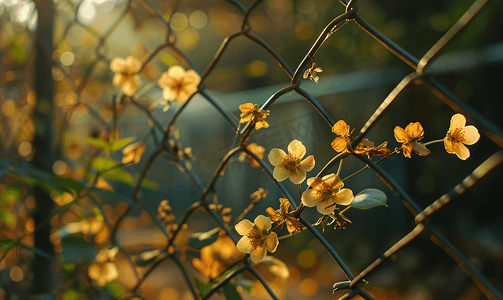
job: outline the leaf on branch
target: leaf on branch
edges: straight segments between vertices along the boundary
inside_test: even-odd
[[[214,243],[218,238],[218,234],[214,234],[208,237],[203,233],[194,233],[191,238],[188,239],[188,244],[192,247],[199,250]]]
[[[377,189],[369,188],[362,191],[357,195],[354,198],[350,205],[355,208],[360,209],[368,209],[380,206],[387,206],[387,197],[385,193]]]
[[[62,188],[70,192],[74,191],[75,195],[79,195],[84,188],[85,190],[85,185],[75,180],[68,178],[57,177],[53,180]]]
[[[210,284],[206,284],[200,281],[196,278],[194,278],[196,287],[198,289],[200,296],[204,298],[211,290],[212,289],[212,285]]]
[[[144,253],[140,254],[138,258],[135,262],[136,265],[143,267],[148,265],[155,261],[157,258],[161,253],[161,251],[157,249],[155,250],[143,252]]]
[[[113,152],[118,151],[122,149],[134,140],[133,138],[125,138],[120,140],[114,141],[110,144],[110,152]]]
[[[87,138],[87,142],[107,152],[110,152],[110,146],[108,142],[104,140],[97,138]]]
[[[240,295],[237,291],[236,286],[233,284],[228,283],[224,285],[223,289],[226,300],[238,300],[242,299]]]

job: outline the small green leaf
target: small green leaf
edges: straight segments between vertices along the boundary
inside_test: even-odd
[[[161,253],[161,251],[159,250],[151,250],[153,251],[148,251],[144,252],[141,254],[139,256],[135,263],[137,264],[135,265],[141,266],[143,267],[148,265],[155,261],[157,258]]]
[[[368,209],[380,206],[387,206],[387,198],[385,193],[377,189],[369,188],[362,191],[357,195],[356,195],[351,203],[351,206],[358,209]]]
[[[237,300],[242,299],[239,293],[237,292],[236,287],[235,285],[229,283],[223,286],[223,288],[224,294],[226,299],[229,300]]]
[[[10,247],[12,243],[16,242],[15,241],[11,239],[7,238],[0,238],[0,248],[1,248],[5,249]]]
[[[191,238],[188,239],[188,244],[192,247],[199,250],[214,243],[218,238],[218,234],[214,234],[208,237],[203,237],[205,238],[201,239],[201,235],[204,233],[194,233]]]
[[[155,182],[148,179],[144,179],[142,183],[142,186],[151,190],[157,190],[159,188],[159,184]]]
[[[111,143],[110,147],[110,151],[113,152],[117,151],[122,149],[134,140],[133,138],[123,138],[125,139],[118,140]]]
[[[194,278],[195,280],[195,284],[197,289],[198,289],[200,296],[204,298],[211,290],[212,289],[212,285],[208,284],[206,284],[200,281],[196,278]]]
[[[77,235],[68,236],[61,239],[62,253],[65,263],[70,262],[76,262],[80,260],[85,261],[92,261],[96,257],[97,253],[94,247],[87,242],[82,236],[81,234],[75,234]]]
[[[87,141],[88,143],[100,148],[105,151],[108,152],[110,152],[110,146],[108,142],[104,140],[97,138],[87,138]]]
[[[126,293],[125,288],[121,285],[117,283],[114,281],[109,281],[111,282],[107,282],[105,286],[106,290],[113,298],[118,299],[123,295]]]
[[[83,189],[85,189],[85,185],[79,182],[69,178],[56,177],[54,180],[60,187],[66,190],[73,191],[78,195],[80,194]]]
[[[119,165],[118,163],[111,159],[99,157],[98,157],[94,159],[91,165],[92,165],[92,167],[98,171],[107,171]]]

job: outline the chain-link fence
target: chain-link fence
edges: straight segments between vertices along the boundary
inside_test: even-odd
[[[415,93],[419,84],[456,112],[461,113],[498,147],[503,147],[503,131],[437,80],[435,75],[443,70],[430,67],[450,43],[484,11],[487,1],[475,1],[432,47],[419,59],[372,26],[358,12],[365,9],[366,2],[340,0],[345,11],[326,25],[308,51],[300,48],[277,51],[278,43],[262,39],[259,33],[274,29],[273,18],[292,5],[289,1],[255,1],[246,5],[234,0],[225,1],[209,13],[209,18],[217,21],[208,30],[221,30],[222,44],[204,40],[204,31],[179,29],[188,25],[201,29],[208,25],[208,16],[196,8],[202,3],[178,1],[153,3],[149,0],[118,2],[67,1],[59,0],[50,5],[51,1],[28,2],[11,11],[12,17],[21,20],[14,30],[24,39],[13,40],[5,49],[11,49],[20,43],[32,43],[40,53],[33,59],[21,50],[10,51],[17,55],[3,61],[9,69],[22,59],[35,66],[35,82],[28,81],[30,70],[21,68],[3,71],[3,82],[23,81],[15,85],[5,84],[4,95],[20,90],[19,85],[33,85],[34,89],[18,97],[17,108],[26,110],[17,119],[5,118],[2,127],[10,129],[4,135],[3,157],[18,161],[18,152],[41,169],[52,170],[59,176],[87,180],[88,184],[72,203],[80,208],[72,213],[81,214],[90,206],[99,209],[109,233],[100,243],[93,234],[92,241],[99,245],[117,246],[127,266],[122,268],[119,277],[127,273],[129,284],[116,295],[122,299],[143,299],[142,294],[152,286],[149,280],[168,260],[174,263],[168,271],[182,278],[194,299],[207,299],[222,291],[227,298],[238,297],[244,286],[243,274],[251,275],[273,299],[286,298],[278,295],[248,256],[239,257],[213,274],[209,271],[209,282],[203,283],[191,275],[195,270],[184,262],[190,254],[185,233],[187,225],[195,231],[205,232],[205,238],[188,243],[193,247],[211,245],[219,234],[222,240],[226,235],[235,244],[239,242],[232,227],[262,204],[257,198],[248,205],[239,204],[233,209],[244,213],[231,222],[228,209],[234,200],[248,198],[247,185],[259,185],[260,178],[243,174],[249,169],[230,169],[240,155],[256,164],[271,181],[294,210],[290,213],[301,223],[298,234],[313,236],[340,269],[330,272],[344,275],[346,280],[335,282],[333,288],[340,299],[364,298],[375,299],[366,289],[364,281],[380,270],[406,246],[423,234],[459,264],[488,299],[503,299],[501,293],[471,259],[438,228],[433,217],[447,204],[473,186],[503,160],[503,151],[491,154],[463,180],[451,189],[441,185],[444,194],[435,201],[416,201],[403,186],[407,184],[401,173],[381,167],[380,160],[373,160],[353,151],[380,122],[409,122],[396,116],[392,106],[411,88]],[[295,139],[306,128],[304,144],[321,147],[314,136],[321,133],[310,127],[314,120],[322,120],[325,132],[333,129],[337,119],[366,120],[357,135],[352,137],[346,151],[326,154],[328,162],[315,177],[323,177],[344,161],[361,161],[364,165],[357,175],[369,168],[398,197],[409,213],[404,213],[406,223],[413,215],[415,226],[387,247],[380,257],[355,273],[331,241],[304,216],[302,205],[294,190],[277,181],[268,163],[248,146],[252,139],[267,147],[281,147],[282,127]],[[349,26],[342,28],[346,24],[354,24],[384,47],[374,51],[379,57],[385,49],[412,68],[409,74],[397,80],[384,71],[376,76],[390,76],[385,83],[377,83],[375,88],[385,92],[391,83],[396,85],[384,100],[367,101],[355,99],[339,102],[369,108],[374,113],[345,117],[347,107],[337,108],[338,102],[330,92],[313,96],[325,78],[327,62],[315,56],[327,41],[334,39]],[[267,58],[247,64],[247,72],[255,78],[276,64],[283,75],[276,83],[288,81],[277,91],[262,98],[267,92],[251,91],[252,102],[261,104],[255,111],[270,110],[271,129],[254,130],[257,120],[243,123],[232,114],[239,108],[230,106],[217,91],[219,85],[237,85],[236,92],[241,89],[229,68],[218,69],[219,64],[229,65],[225,58],[234,46],[245,54],[260,49]],[[130,180],[121,172],[114,176],[111,171],[125,166],[107,164],[102,158],[103,150],[88,144],[88,136],[113,142],[127,135],[142,136],[148,150],[142,164],[130,167],[140,175]],[[156,83],[162,71],[177,63],[195,71],[201,77],[196,92],[188,93],[186,100],[169,108]],[[134,55],[141,60],[141,67],[134,72],[142,75],[141,86],[132,93],[120,93],[112,87],[111,60],[143,38],[149,46],[136,46]],[[36,132],[41,128],[47,129],[43,141],[33,143],[37,151],[22,151],[21,132]],[[167,242],[145,248],[127,240],[127,235],[150,234]],[[155,225],[159,231],[130,230],[131,215],[138,215],[141,210],[148,213],[145,223]],[[134,189],[114,185],[115,194],[91,194],[94,187],[107,188],[101,177],[129,183]],[[148,199],[159,195],[144,189],[153,183],[146,178],[153,172],[163,192],[169,191],[168,202]],[[293,70],[279,52],[302,53],[302,60]],[[63,154],[74,162],[65,166],[76,171],[58,171],[54,162],[60,162]],[[314,1],[296,1],[297,11],[309,11]],[[305,22],[294,27],[299,36],[314,30]],[[342,229],[349,224],[339,210],[334,221]],[[70,202],[50,211],[59,215],[73,207]],[[65,220],[50,220],[53,228],[68,228]],[[113,297],[96,288],[87,297]],[[108,197],[113,201],[121,200],[120,211],[103,201]],[[9,284],[1,283],[5,296],[16,294]],[[73,283],[66,283],[56,288],[52,285],[52,293],[56,294]],[[40,112],[41,103],[53,109],[54,114]],[[318,75],[320,84],[302,83],[303,78],[309,77],[318,83]],[[38,229],[44,226],[47,216],[35,222]],[[334,6],[322,13],[329,16],[338,9]],[[320,218],[319,225],[325,227],[331,219]],[[56,22],[53,45],[51,39],[52,22]],[[188,18],[179,11],[197,11]],[[290,106],[303,106],[300,111],[288,111]],[[287,100],[295,92],[302,100]],[[221,187],[222,182],[245,187]],[[275,115],[287,117],[290,112],[293,118],[280,120]],[[33,124],[31,131],[18,124]],[[12,7],[4,2],[4,15]],[[52,116],[52,127],[47,125],[47,116]],[[495,199],[487,199],[488,204],[497,206]],[[273,24],[266,29],[261,28],[266,21]],[[80,160],[87,163],[78,171]],[[276,199],[267,204],[276,208]],[[158,104],[168,110],[153,109]],[[54,146],[55,140],[61,141],[61,147]],[[192,224],[195,218],[206,222]],[[373,87],[363,84],[360,90]],[[53,91],[51,77],[56,83]],[[182,173],[188,181],[180,180]],[[197,66],[204,64],[204,72]],[[304,99],[310,106],[303,107]],[[261,11],[266,6],[267,15]],[[317,163],[325,161],[317,157]]]

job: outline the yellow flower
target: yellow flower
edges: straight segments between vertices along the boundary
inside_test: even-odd
[[[322,72],[323,70],[314,63],[313,64],[310,60],[309,63],[308,63],[310,67],[308,70],[306,70],[303,76],[304,79],[308,77],[317,84],[319,79],[319,78],[316,73],[318,72]]]
[[[117,87],[121,87],[122,92],[127,95],[131,96],[138,90],[140,83],[139,75],[137,74],[141,68],[141,62],[134,57],[128,56],[126,60],[119,58],[115,58],[111,61],[110,66],[111,71],[115,73],[113,80],[113,85]]]
[[[169,67],[168,71],[163,73],[158,81],[158,85],[163,89],[163,95],[164,101],[160,102],[166,105],[163,110],[166,111],[169,106],[168,101],[172,101],[176,100],[178,103],[183,104],[198,90],[198,85],[201,79],[197,72],[193,70],[185,71],[183,67],[177,65]]]
[[[262,159],[264,157],[265,149],[265,148],[255,143],[252,143],[248,145],[247,144],[246,148]],[[253,168],[254,167],[260,167],[260,166],[259,162],[254,159],[250,156],[249,156],[244,152],[242,152],[239,158],[240,161],[244,161],[248,156],[248,161],[250,161]]]
[[[264,120],[270,113],[270,111],[261,109],[258,104],[246,103],[239,106],[240,111],[241,110],[240,120],[240,124],[247,123],[251,120],[253,120],[255,124],[255,129],[257,130],[263,128],[268,128],[269,124]]]
[[[275,210],[271,207],[266,208],[266,213],[268,214],[272,222],[280,222],[281,225],[284,221],[287,225],[287,229],[291,234],[297,230],[299,232],[303,230],[302,223],[301,225],[300,221],[288,212],[290,206],[290,202],[284,198],[280,198],[280,210]]]
[[[349,147],[351,141],[351,137],[350,128],[344,120],[340,120],[336,123],[335,123],[332,129],[332,132],[337,133],[335,134],[340,135],[334,139],[331,145],[334,150],[338,152],[346,151],[351,152]]]
[[[326,215],[332,213],[336,207],[336,204],[343,205],[349,205],[354,198],[353,193],[350,189],[341,189],[344,185],[338,175],[333,173],[320,178],[318,177],[310,178],[306,181],[311,188],[306,190],[302,195],[302,202],[305,206],[310,207],[318,206],[317,207],[318,212]]]
[[[245,253],[250,253],[251,260],[254,262],[260,262],[265,258],[267,251],[271,252],[275,252],[279,241],[276,233],[274,232],[268,233],[272,224],[270,218],[260,215],[255,218],[254,223],[245,219],[235,225],[235,228],[238,233],[243,236],[239,241],[236,246],[239,251]]]
[[[374,156],[382,155],[388,158],[391,154],[391,150],[387,149],[387,146],[388,142],[383,143],[377,147],[374,144],[374,143],[369,140],[365,138],[362,139],[362,140],[354,150],[355,155],[356,154],[366,154],[369,158],[370,159]]]
[[[110,261],[114,259],[118,251],[118,248],[113,248],[111,249],[104,249],[100,250],[96,258],[96,261],[89,267],[87,271],[90,278],[96,281],[97,285],[101,287],[105,285],[108,282],[115,280],[119,276],[117,268],[114,263]]]
[[[418,142],[420,140],[424,137],[424,130],[419,122],[411,123],[404,129],[397,125],[394,130],[394,134],[397,141],[404,144],[401,147],[401,148],[405,157],[411,158],[411,154],[412,152],[416,153],[421,156],[425,156],[431,153],[423,144]]]
[[[145,149],[145,143],[141,141],[141,142],[134,143],[127,146],[123,149],[123,155],[122,164],[127,164],[131,163],[131,162],[135,164],[139,162],[143,153]]]
[[[479,140],[480,136],[476,127],[472,125],[465,126],[466,122],[466,118],[461,114],[455,114],[451,119],[449,131],[444,139],[444,145],[447,152],[451,154],[455,154],[462,160],[466,160],[470,155],[468,148],[464,145],[473,145]]]
[[[203,247],[200,251],[200,258],[196,258],[192,259],[192,264],[204,277],[208,277],[211,279],[219,277],[222,273],[236,261],[242,258],[245,255],[237,250],[232,240],[229,236],[225,235],[223,236],[219,236],[217,240],[209,246]]]
[[[295,184],[299,184],[305,180],[307,172],[311,171],[315,165],[315,161],[313,155],[310,156],[303,160],[302,159],[306,153],[306,148],[299,140],[293,140],[288,146],[288,156],[282,149],[275,148],[271,150],[268,156],[270,163],[274,166],[273,177],[280,182],[288,178]]]

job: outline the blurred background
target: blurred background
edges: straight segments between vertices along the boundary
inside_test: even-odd
[[[112,85],[111,59],[134,56],[143,61],[165,42],[167,28],[145,1],[132,1],[129,10],[127,0],[56,0],[55,4],[54,43],[52,77],[54,81],[54,134],[57,138],[57,159],[52,171],[59,176],[85,180],[87,164],[97,150],[87,142],[87,137],[106,137],[108,124],[117,116],[120,137],[133,137],[148,144],[142,161],[125,169],[138,178],[155,147],[146,114],[126,100],[118,116],[113,113],[113,98],[120,91]],[[335,121],[343,119],[357,132],[396,85],[413,70],[355,24],[350,22],[329,38],[315,56],[315,61],[322,69],[318,85],[306,79],[301,86],[315,97]],[[31,118],[36,104],[34,69],[37,14],[34,2],[18,0],[0,0],[0,159],[30,164],[34,154],[33,139],[37,127]],[[488,3],[431,67],[436,78],[456,95],[502,129],[501,69],[503,65],[502,2],[493,1]],[[425,235],[416,239],[369,278],[366,290],[377,299],[487,299],[462,268]],[[499,166],[473,187],[435,214],[432,221],[489,279],[499,290],[503,290],[503,224],[499,207],[502,170]],[[412,216],[371,170],[344,182],[355,194],[368,187],[379,188],[388,195],[388,206],[365,211],[351,209],[345,214],[352,222],[345,231],[326,227],[323,234],[355,274],[362,271],[415,226]],[[219,62],[206,79],[207,91],[227,111],[239,119],[239,105],[249,102],[262,104],[275,92],[289,84],[289,77],[269,54],[244,36],[233,39]],[[294,71],[325,26],[345,10],[336,0],[266,0],[249,15],[252,33],[262,38]],[[445,1],[368,1],[359,2],[358,13],[374,27],[419,59],[463,14],[472,4],[471,0]],[[169,20],[176,37],[176,46],[203,72],[226,37],[240,31],[243,14],[227,1],[178,1],[152,1],[157,10]],[[484,135],[478,143],[470,147],[471,157],[465,162],[447,153],[441,143],[428,146],[432,153],[427,157],[394,155],[381,166],[424,208],[453,188],[499,148]],[[332,284],[346,278],[317,240],[306,231],[281,242],[273,256],[286,264],[290,277],[280,276],[265,265],[256,267],[282,299],[338,299],[344,292],[332,293]],[[285,149],[294,138],[303,141],[309,155],[315,155],[316,167],[307,177],[314,177],[335,154],[329,143],[336,137],[318,113],[303,98],[292,92],[279,99],[270,109],[269,128],[254,132],[249,140],[265,147],[265,156],[273,148]],[[230,149],[235,132],[201,95],[195,95],[176,124],[177,141],[185,148],[192,147],[192,169],[204,184],[208,183],[220,161]],[[378,145],[387,140],[390,150],[400,146],[394,138],[393,128],[420,121],[425,130],[424,142],[444,138],[453,111],[423,85],[408,86],[367,137]],[[216,185],[217,201],[232,209],[234,219],[252,202],[249,195],[261,187],[270,192],[245,217],[252,220],[268,207],[278,208],[281,194],[260,168],[253,168],[249,162],[233,159]],[[158,184],[157,190],[143,189],[140,196],[144,205],[155,211],[162,200],[168,199],[177,220],[200,195],[192,182],[167,158],[159,158],[147,177]],[[30,211],[36,203],[28,187],[9,177],[4,177],[0,183],[0,226],[3,237],[21,236],[34,230]],[[167,243],[145,214],[138,209],[129,214],[119,232],[122,244],[136,255],[147,249],[161,249]],[[6,298],[27,298],[26,288],[30,286],[30,254],[11,251],[0,264],[0,289]],[[172,262],[165,262],[157,269],[141,288],[145,299],[192,299],[187,287]],[[146,108],[154,107],[162,97],[162,90],[155,84],[161,73],[176,63],[191,69],[176,54],[166,48],[160,50],[140,73],[143,86],[149,87],[135,99]],[[208,230],[216,226],[206,213],[198,212],[189,220],[185,235]],[[82,202],[50,222],[55,229],[82,219],[77,215],[89,207]],[[207,279],[193,260],[201,259],[201,253],[185,246],[184,258],[193,275],[203,281]],[[120,255],[116,262],[120,275],[116,282],[126,290],[133,288],[131,271]],[[180,107],[175,103],[166,113],[159,107],[151,110],[151,115],[165,127]],[[340,177],[348,176],[364,166],[358,159],[347,158]],[[243,299],[268,298],[258,282],[253,282],[252,292],[242,291]],[[131,186],[115,179],[102,184],[127,195],[134,191]],[[80,289],[64,287],[58,295],[63,299],[86,297]],[[101,208],[112,220],[121,210],[121,203],[112,201]],[[108,232],[91,239],[97,249],[107,244]],[[314,224],[319,216],[315,209],[307,209],[303,215]],[[285,180],[285,186],[299,203],[297,187]],[[123,153],[115,152],[110,156],[119,162]],[[254,1],[242,0],[244,6],[249,7]]]

